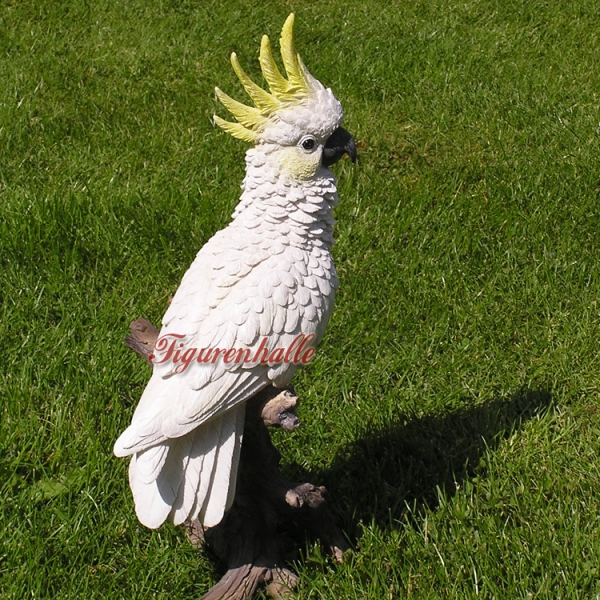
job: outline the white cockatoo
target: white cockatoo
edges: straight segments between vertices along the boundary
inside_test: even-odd
[[[260,64],[271,93],[256,85],[242,69],[234,53],[231,57],[233,68],[256,107],[245,106],[216,89],[217,97],[239,122],[233,123],[214,116],[216,124],[235,137],[254,144],[247,154],[242,196],[229,225],[215,235],[202,247],[181,283],[165,315],[153,359],[153,373],[134,414],[131,424],[115,442],[114,453],[120,457],[131,455],[129,478],[139,521],[151,528],[158,528],[167,518],[176,524],[198,519],[207,527],[217,525],[233,502],[245,417],[245,401],[270,384],[280,388],[289,384],[297,368],[310,360],[331,315],[338,281],[331,254],[333,226],[332,208],[337,204],[336,180],[328,167],[347,153],[355,161],[356,149],[351,135],[340,127],[344,111],[335,96],[310,74],[297,53],[293,41],[294,14],[290,15],[283,26],[280,45],[286,79],[275,64],[267,36],[262,37]]]

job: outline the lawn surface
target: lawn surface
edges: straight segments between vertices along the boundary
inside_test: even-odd
[[[122,343],[130,321],[143,315],[157,323],[199,247],[228,222],[239,195],[246,146],[212,126],[215,84],[240,100],[245,98],[227,60],[232,49],[257,80],[259,36],[267,32],[275,44],[287,13],[296,11],[296,46],[313,74],[334,90],[346,110],[345,125],[359,142],[360,162],[335,166],[340,188],[335,254],[341,285],[334,314],[316,361],[296,378],[303,427],[294,434],[274,435],[290,475],[327,485],[336,517],[356,549],[344,565],[337,566],[309,539],[293,561],[302,578],[298,599],[497,598],[597,598],[600,593],[600,196],[600,4],[595,0],[371,1],[227,3],[150,1],[106,2],[20,0],[0,5],[0,414],[0,598],[197,599],[223,573],[206,552],[192,548],[180,528],[145,529],[137,522],[127,481],[127,462],[112,456],[112,443],[128,423],[150,372]]]

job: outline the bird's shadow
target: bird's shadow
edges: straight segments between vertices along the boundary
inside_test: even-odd
[[[481,460],[485,452],[493,452],[502,440],[520,429],[526,422],[547,410],[552,401],[551,393],[544,390],[523,390],[508,398],[500,397],[470,408],[463,408],[442,416],[417,416],[398,420],[383,428],[367,430],[363,435],[338,454],[329,468],[321,471],[307,471],[292,464],[284,469],[290,478],[327,486],[329,501],[339,526],[352,541],[360,534],[359,523],[375,523],[384,530],[403,517],[409,505],[414,513],[424,508],[436,508],[441,490],[446,497],[452,497],[461,483],[481,470]]]

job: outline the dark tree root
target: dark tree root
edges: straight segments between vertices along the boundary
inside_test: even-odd
[[[318,537],[329,549],[336,561],[340,562],[349,545],[334,521],[325,501],[325,488],[306,483],[300,484],[287,481],[282,475],[279,468],[280,454],[272,443],[267,427],[281,427],[289,432],[301,425],[295,411],[299,400],[292,388],[278,389],[270,386],[247,400],[244,432],[234,504],[217,526],[205,530],[198,521],[187,525],[189,539],[195,544],[206,543],[228,570],[221,579],[201,600],[242,600],[251,598],[259,586],[265,585],[270,597],[277,599],[284,598],[298,584],[298,577],[284,565],[282,539],[277,527],[281,524],[297,523]],[[148,321],[140,318],[131,324],[131,335],[126,338],[126,345],[147,359],[153,350],[159,331]]]

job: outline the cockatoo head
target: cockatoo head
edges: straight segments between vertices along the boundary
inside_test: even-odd
[[[231,62],[238,77],[256,106],[252,107],[238,102],[216,88],[217,97],[236,119],[237,123],[226,121],[215,115],[215,123],[235,137],[250,142],[277,161],[296,180],[307,180],[313,178],[320,166],[329,167],[347,153],[354,163],[356,156],[356,148],[352,136],[340,126],[343,118],[343,109],[335,96],[310,74],[296,51],[293,39],[294,14],[290,14],[282,29],[280,44],[281,54],[287,77],[282,75],[273,59],[269,39],[265,34],[262,39],[259,59],[263,75],[270,89],[270,93],[254,83],[242,69],[235,53],[231,54]]]

